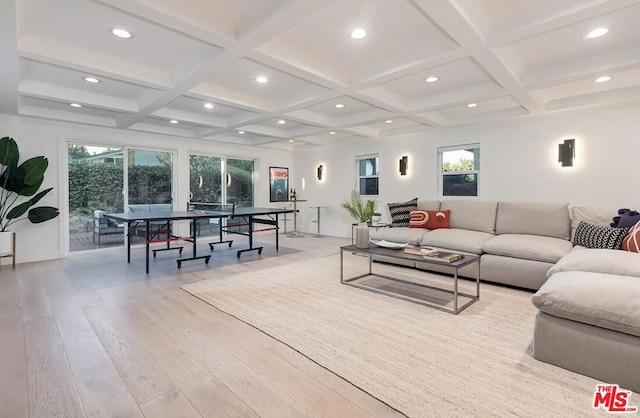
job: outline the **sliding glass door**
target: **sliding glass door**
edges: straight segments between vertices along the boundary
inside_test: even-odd
[[[68,163],[69,227],[69,247],[71,252],[124,244],[124,226],[105,218],[103,214],[113,212],[128,212],[129,204],[171,204],[173,189],[173,154],[169,152],[118,147],[110,147],[105,145],[69,143],[67,147]]]

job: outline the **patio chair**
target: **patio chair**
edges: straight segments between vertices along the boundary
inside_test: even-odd
[[[119,224],[112,220],[105,218],[104,215],[105,212],[101,210],[94,210],[93,242],[96,243],[96,235],[98,239],[98,246],[102,245],[101,244],[101,236],[103,235],[124,234],[124,224]]]

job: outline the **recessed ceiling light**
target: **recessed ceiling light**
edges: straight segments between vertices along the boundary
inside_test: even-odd
[[[238,134],[243,135],[245,134],[245,131],[240,130],[239,132],[238,130]]]
[[[596,79],[595,82],[600,83],[609,81],[613,78],[610,76],[601,76]]]
[[[466,105],[468,108],[473,108],[477,106],[477,103],[470,103]]]
[[[425,79],[425,81],[428,83],[432,83],[437,81],[440,79],[436,76],[430,76]]]
[[[334,105],[336,106],[334,107],[339,108],[344,108],[345,106],[344,104],[340,103]]]
[[[586,38],[591,39],[597,38],[604,35],[608,33],[608,29],[606,28],[596,28],[588,33],[586,36]]]
[[[205,103],[204,102],[203,107],[207,109],[212,109],[214,107],[212,103]]]
[[[267,77],[263,76],[258,76],[256,79],[257,82],[260,83],[267,83],[268,81]]]
[[[286,121],[282,119],[281,119],[276,122],[279,124],[286,124]]]
[[[78,103],[70,103],[70,106],[73,107],[78,108],[82,107],[82,105]]]
[[[385,122],[386,124],[390,124],[393,123],[393,120],[386,120]]]
[[[329,132],[330,135],[334,135],[337,133],[334,131]]]
[[[170,120],[169,123],[173,124],[177,124],[180,123],[176,120]]]
[[[91,83],[100,83],[100,80],[94,77],[88,76],[87,76],[82,79],[85,81]]]
[[[367,36],[367,32],[364,29],[360,28],[356,28],[358,29],[354,29],[351,33],[351,37],[354,39],[359,40],[364,38]]]
[[[289,140],[287,141],[291,143],[295,141],[293,139],[289,139]]]
[[[133,36],[130,32],[124,29],[120,28],[113,28],[111,31],[112,34],[117,37],[123,39],[131,39]]]

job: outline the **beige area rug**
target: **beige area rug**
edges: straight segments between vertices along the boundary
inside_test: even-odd
[[[531,293],[485,284],[481,286],[481,299],[457,316],[430,308],[344,285],[339,284],[339,256],[333,255],[272,268],[228,276],[183,286],[184,290],[276,338],[375,397],[410,417],[457,416],[524,416],[539,417],[602,416],[607,414],[590,408],[596,380],[533,359],[530,353],[535,309],[530,301]],[[382,271],[406,278],[424,277],[425,273],[408,269],[374,263],[374,271]],[[349,277],[366,271],[367,259],[345,254],[345,269]],[[429,282],[451,283],[451,278],[428,274]],[[464,287],[474,289],[468,281]],[[631,401],[638,403],[635,393]]]

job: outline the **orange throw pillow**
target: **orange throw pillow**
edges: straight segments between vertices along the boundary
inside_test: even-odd
[[[450,210],[437,211],[415,210],[410,212],[410,217],[409,228],[415,228],[436,229],[443,228],[450,228]]]
[[[622,245],[622,249],[627,251],[640,253],[640,220],[630,229],[627,235],[624,239]]]

